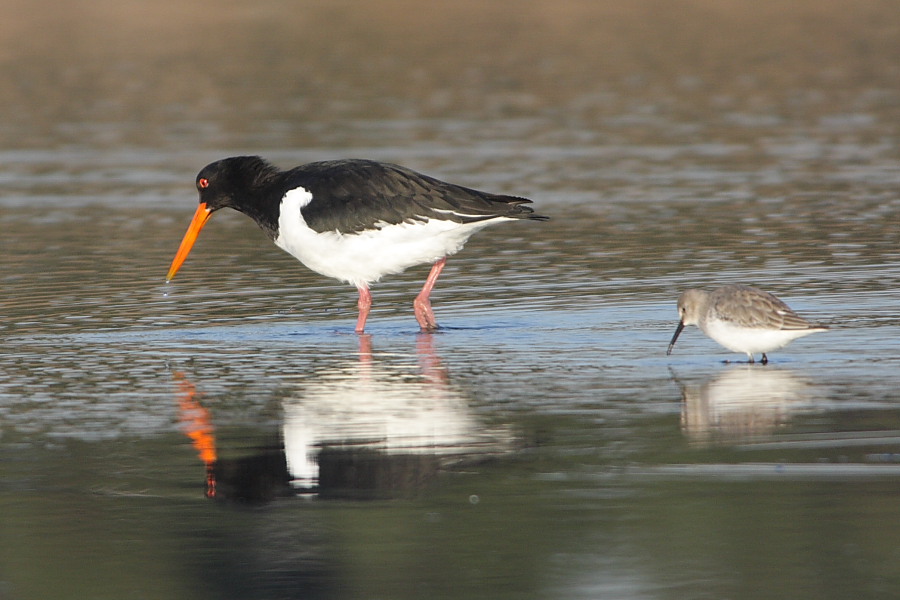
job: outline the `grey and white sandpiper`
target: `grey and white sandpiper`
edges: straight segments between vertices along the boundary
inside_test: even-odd
[[[769,361],[765,353],[783,347],[795,339],[814,333],[828,330],[828,326],[812,323],[797,314],[776,296],[754,287],[743,285],[727,285],[711,291],[688,289],[680,294],[677,304],[680,321],[668,347],[666,355],[670,355],[678,337],[686,325],[697,325],[706,335],[729,350],[747,354],[750,363],[754,362],[754,353],[762,353],[761,361],[764,365]]]

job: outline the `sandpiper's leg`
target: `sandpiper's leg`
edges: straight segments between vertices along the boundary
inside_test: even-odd
[[[363,333],[368,315],[372,304],[371,294],[367,286],[363,285],[358,287],[359,295],[358,305],[359,313],[357,324],[355,329],[356,333]]]
[[[435,283],[446,263],[446,257],[435,262],[427,279],[421,291],[417,296],[414,302],[414,309],[416,318],[420,326],[423,331],[433,331],[438,328],[430,302],[430,294],[434,287]]]

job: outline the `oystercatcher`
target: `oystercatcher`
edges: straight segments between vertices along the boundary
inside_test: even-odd
[[[258,156],[231,157],[206,165],[195,178],[200,202],[168,272],[167,281],[172,279],[186,258],[204,225],[215,211],[228,206],[252,218],[275,243],[315,272],[355,285],[359,291],[357,332],[363,332],[372,301],[369,286],[386,275],[397,273],[420,263],[434,263],[429,275],[414,303],[415,315],[423,331],[432,331],[438,327],[428,298],[449,256],[460,250],[472,233],[497,222],[519,219],[545,220],[549,217],[535,214],[526,198],[497,195],[447,183],[394,164],[355,159],[312,162],[283,172]]]
[[[814,333],[829,330],[826,325],[811,323],[796,313],[786,304],[774,295],[754,287],[743,285],[727,285],[709,292],[698,289],[687,289],[679,296],[677,304],[680,320],[667,350],[667,356],[671,353],[677,339],[686,325],[696,325],[708,336],[729,350],[747,354],[749,364],[754,362],[754,353],[762,353],[761,362],[765,365],[768,361],[766,352],[784,347],[793,340]]]

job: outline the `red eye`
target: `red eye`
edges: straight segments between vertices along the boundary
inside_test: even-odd
[[[200,178],[197,184],[199,188],[203,189],[208,188],[209,184],[209,180],[206,178]]]

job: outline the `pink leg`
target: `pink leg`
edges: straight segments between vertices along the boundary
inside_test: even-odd
[[[356,333],[363,333],[368,315],[372,304],[371,295],[367,286],[358,287],[359,295],[358,305],[359,313],[357,324],[355,329]]]
[[[423,331],[433,331],[438,328],[430,302],[430,294],[434,287],[435,283],[446,263],[446,257],[437,261],[433,266],[424,286],[414,301],[414,307],[416,318],[420,326]]]

